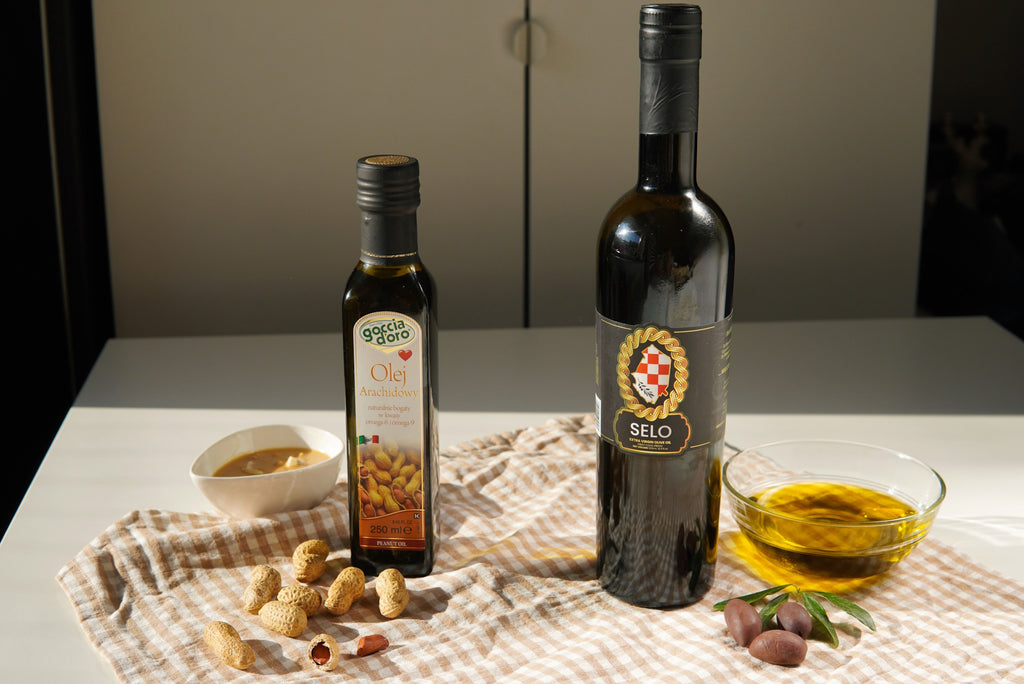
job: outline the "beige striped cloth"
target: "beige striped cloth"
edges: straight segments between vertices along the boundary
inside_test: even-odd
[[[412,597],[406,611],[394,621],[379,617],[371,579],[364,595],[345,616],[316,615],[301,638],[291,639],[269,631],[238,606],[252,566],[265,562],[280,570],[286,584],[292,583],[290,553],[303,540],[322,537],[334,548],[327,574],[314,584],[325,589],[347,560],[348,529],[343,485],[316,509],[241,522],[214,515],[136,510],[113,524],[60,571],[57,578],[71,601],[89,640],[123,682],[327,681],[344,677],[369,681],[510,682],[594,681],[619,682],[931,682],[1024,681],[1024,587],[981,567],[936,540],[927,539],[880,582],[847,595],[871,612],[878,630],[874,633],[833,612],[841,643],[837,649],[813,640],[804,664],[791,669],[760,663],[732,641],[713,602],[766,587],[733,552],[739,535],[725,505],[721,516],[722,541],[715,585],[703,602],[669,611],[635,608],[604,593],[595,581],[595,436],[592,416],[580,416],[481,439],[445,450],[442,456],[442,542],[433,575],[407,580]],[[244,673],[221,664],[202,641],[204,626],[215,619],[232,623],[256,652],[256,663]],[[317,672],[306,660],[307,641],[320,632],[332,633],[342,647],[342,660],[334,672]],[[356,639],[371,633],[385,634],[391,646],[363,659],[354,655]]]

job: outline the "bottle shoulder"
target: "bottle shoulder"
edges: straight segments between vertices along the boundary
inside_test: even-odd
[[[359,262],[348,278],[343,297],[343,306],[346,317],[358,316],[380,310],[394,310],[416,316],[420,316],[436,310],[436,290],[432,276],[420,262],[398,266],[381,266]]]
[[[386,265],[376,264],[359,261],[350,274],[347,281],[346,289],[370,283],[382,287],[402,287],[410,283],[416,283],[433,291],[433,277],[422,262],[417,261],[398,265]]]
[[[713,199],[698,188],[694,187],[680,192],[666,193],[651,192],[636,188],[627,191],[612,207],[605,219],[601,232],[600,243],[635,242],[642,239],[652,239],[659,236],[669,239],[687,234],[732,244],[733,239],[730,225],[723,211]]]
[[[426,266],[419,259],[400,263],[376,263],[360,259],[353,270],[352,275],[363,274],[369,277],[384,279],[400,278],[419,273],[427,273]]]

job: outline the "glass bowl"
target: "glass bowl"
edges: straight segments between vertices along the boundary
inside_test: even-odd
[[[745,538],[760,557],[781,572],[787,582],[868,578],[885,572],[909,554],[928,533],[945,495],[945,484],[938,473],[916,458],[879,446],[836,440],[794,440],[771,443],[743,450],[729,459],[723,469],[723,482],[733,515]]]

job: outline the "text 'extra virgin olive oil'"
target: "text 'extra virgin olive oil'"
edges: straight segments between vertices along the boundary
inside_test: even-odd
[[[418,160],[404,155],[375,155],[357,161],[357,203],[362,211],[360,259],[347,282],[343,303],[343,330],[346,397],[351,556],[353,564],[372,576],[387,568],[396,568],[405,576],[424,576],[432,571],[438,534],[437,496],[439,479],[438,464],[437,410],[438,406],[437,320],[434,284],[418,253],[416,211],[420,201]]]
[[[598,476],[597,571],[602,588],[635,606],[679,607],[699,600],[712,585],[717,549],[732,301],[733,237],[723,212],[694,182],[702,11],[693,5],[644,5],[640,14],[640,122],[638,183],[611,208],[600,233],[597,262],[597,372]]]

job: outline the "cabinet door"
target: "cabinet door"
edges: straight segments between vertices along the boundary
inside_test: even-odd
[[[708,0],[703,3],[703,50],[699,120],[698,183],[725,209],[737,239],[735,314],[740,319],[828,318],[913,315],[924,182],[935,3],[910,0],[876,3],[806,0]],[[593,322],[596,236],[608,208],[636,179],[639,66],[638,55],[639,2],[615,0],[531,0],[531,16],[544,30],[546,49],[531,66],[530,173],[530,255],[531,319],[537,326]]]
[[[354,168],[357,157],[379,153],[408,153],[421,161],[420,249],[438,284],[441,323],[445,328],[518,326],[523,314],[523,68],[509,50],[509,30],[523,15],[522,0],[393,0],[386,2],[247,0],[93,0],[106,201],[117,333],[123,336],[330,331],[340,328],[340,300],[346,279],[358,257],[359,213],[355,203]]]

